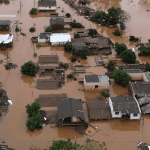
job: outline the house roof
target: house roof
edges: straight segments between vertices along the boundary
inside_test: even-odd
[[[86,39],[82,38],[72,38],[71,40],[72,44],[85,43],[86,41]]]
[[[74,46],[76,51],[79,51],[83,49],[86,49],[86,44],[84,43],[72,43],[72,46]]]
[[[127,96],[119,96],[115,97],[110,97],[110,98],[112,102],[114,112],[115,111],[121,111],[122,114],[129,114],[133,113],[136,114],[140,113],[140,111],[137,103],[135,99],[133,98],[135,97]]]
[[[40,33],[39,38],[41,39],[45,39],[51,35],[53,33],[49,32],[42,32],[44,33]]]
[[[107,75],[86,75],[84,76],[85,78],[86,83],[109,83],[109,79]]]
[[[144,114],[150,113],[150,104],[149,104],[142,106],[141,109]]]
[[[56,0],[40,0],[42,1],[38,1],[38,7],[45,7],[56,6]]]
[[[127,73],[142,73],[141,69],[123,69],[123,71],[125,71]]]
[[[150,72],[149,71],[147,72],[142,72],[145,74],[146,78],[148,81],[149,83],[150,81]]]
[[[38,58],[38,63],[58,63],[59,59],[57,55],[40,55]]]
[[[6,44],[9,43],[13,41],[13,35],[11,34],[0,34],[0,43],[4,42],[2,43]]]
[[[145,46],[146,48],[150,48],[150,43],[146,43]]]
[[[143,71],[145,67],[145,64],[129,64],[127,65],[119,65],[119,69],[123,70],[124,69],[141,69]]]
[[[64,18],[65,17],[54,17],[50,19],[50,26],[57,24],[65,25]]]
[[[132,86],[131,90],[133,87],[133,93],[135,94],[146,95],[144,94],[150,95],[150,89],[149,91],[150,87],[150,82],[139,82],[135,81],[137,82],[130,82],[131,87]]]
[[[53,42],[51,43],[56,42],[71,42],[71,35],[68,33],[52,33],[52,35],[50,37],[50,42]]]
[[[0,26],[6,25],[10,25],[10,20],[0,20]]]
[[[64,118],[71,117],[75,116],[73,117],[78,117],[82,119],[84,119],[84,114],[82,105],[82,101],[78,99],[70,98],[65,98],[58,102],[58,119],[62,119]]]

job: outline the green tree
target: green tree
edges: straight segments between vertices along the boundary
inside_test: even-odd
[[[134,52],[131,51],[133,50],[125,50],[125,51],[121,53],[121,59],[125,62],[130,63],[134,63],[136,60],[136,56]]]
[[[115,45],[115,50],[117,53],[117,55],[120,55],[123,51],[127,50],[127,46],[123,43],[122,44],[118,44],[118,42],[116,42]]]
[[[146,56],[150,55],[150,49],[146,49],[144,46],[141,50],[141,52],[142,56]]]
[[[147,62],[146,61],[145,68],[147,71],[150,71],[150,64]]]
[[[30,12],[30,14],[34,14],[38,12],[37,8],[32,8]]]
[[[72,45],[70,43],[66,43],[64,46],[66,52],[71,52],[72,50]]]
[[[108,70],[112,70],[112,72],[115,68],[115,64],[117,63],[110,61],[108,63],[108,68],[107,66]]]
[[[30,131],[34,131],[34,129],[39,129],[37,130],[42,129],[42,125],[40,124],[41,120],[41,115],[42,114],[38,113],[34,116],[33,116],[27,120],[27,122],[26,127],[27,125]]]
[[[74,55],[72,56],[71,56],[70,60],[71,58],[71,62],[75,62],[77,59],[75,55]]]
[[[68,74],[67,77],[72,79],[74,77],[72,73],[70,74]]]
[[[80,51],[80,57],[83,59],[87,59],[87,57],[89,54],[87,50],[84,49]]]
[[[39,109],[41,108],[40,104],[37,102],[33,102],[30,106],[29,103],[26,107],[25,105],[26,109],[27,114],[28,113],[30,117],[35,116],[38,112],[39,114]]]
[[[129,81],[131,81],[131,77],[124,71],[118,69],[114,69],[113,76],[114,79],[116,83],[117,83],[123,86],[124,87],[128,85]]]
[[[37,67],[36,66],[33,62],[30,61],[21,66],[21,73],[26,75],[35,76]]]
[[[121,32],[118,30],[114,30],[116,31],[112,33],[116,36],[121,36]]]
[[[50,26],[46,28],[45,31],[46,32],[53,32],[53,30],[51,26]]]
[[[70,13],[66,13],[66,17],[71,17]]]
[[[97,35],[97,30],[95,29],[89,29],[89,33],[87,33],[91,36]]]

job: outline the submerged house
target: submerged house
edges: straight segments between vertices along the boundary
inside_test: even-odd
[[[64,45],[68,42],[71,42],[71,35],[68,33],[52,33],[50,37],[50,41],[51,45],[57,45],[55,46]]]
[[[9,31],[10,29],[10,20],[0,20],[0,31]]]
[[[135,119],[140,119],[141,117],[141,111],[138,103],[135,97],[127,96],[119,96],[115,97],[109,97],[109,105],[111,110],[112,118],[128,118],[132,120]]]
[[[45,33],[40,33],[40,35],[38,37],[38,42],[42,42],[40,43],[45,42],[50,42],[50,35],[53,33],[49,32],[43,32]]]
[[[58,102],[58,124],[59,126],[68,125],[82,125],[84,120],[84,112],[83,110],[82,101],[78,99],[70,98],[65,98]]]
[[[11,34],[0,34],[0,47],[4,47],[2,46],[7,47],[12,47],[13,39],[13,35]]]
[[[64,17],[54,17],[50,19],[50,25],[53,29],[54,30],[63,30],[65,25]]]
[[[56,0],[39,0],[38,3],[38,9],[41,10],[56,10]]]
[[[87,90],[102,90],[109,89],[109,79],[107,75],[85,75],[83,81],[84,79],[83,83],[84,81],[84,89]]]

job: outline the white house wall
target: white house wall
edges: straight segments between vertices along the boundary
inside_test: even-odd
[[[39,7],[39,10],[56,10],[56,6],[51,6],[53,7]]]
[[[118,115],[116,115],[114,110],[113,109],[113,105],[111,100],[109,96],[109,104],[111,111],[112,118],[121,118],[122,116],[121,112],[120,111]]]
[[[46,42],[46,39],[40,39],[38,35],[38,42],[42,42],[40,43]]]
[[[138,116],[133,116],[133,113],[130,114],[130,119],[133,120],[135,119],[138,120],[141,118],[141,114],[136,115]]]

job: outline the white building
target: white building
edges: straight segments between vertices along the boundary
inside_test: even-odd
[[[41,10],[56,10],[56,0],[39,0],[38,3],[38,9]]]
[[[2,44],[7,46],[10,47],[12,46],[13,39],[13,35],[11,34],[0,34],[0,46]]]
[[[127,96],[119,96],[115,97],[109,97],[109,105],[111,110],[112,118],[122,118],[124,116],[129,117],[131,120],[136,119],[140,119],[141,117],[141,111],[138,103],[135,97]]]
[[[109,79],[107,75],[85,75],[84,78],[84,89],[87,90],[102,90],[109,89]]]
[[[67,42],[71,42],[71,35],[68,33],[52,33],[50,37],[51,46],[52,45],[63,45],[67,43]]]

